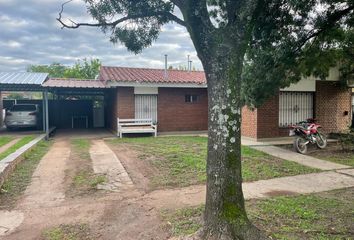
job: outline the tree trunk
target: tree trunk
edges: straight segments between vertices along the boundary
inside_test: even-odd
[[[220,57],[213,57],[204,66],[208,82],[208,99],[209,103],[208,112],[209,112],[207,172],[207,190],[203,239],[213,240],[228,239],[265,239],[261,232],[251,224],[246,213],[242,188],[241,158],[241,78],[243,54],[235,54],[227,53]]]

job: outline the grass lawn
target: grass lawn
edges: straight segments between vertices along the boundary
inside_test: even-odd
[[[13,206],[18,198],[25,190],[31,181],[32,175],[37,166],[39,162],[45,154],[49,150],[51,143],[46,141],[41,141],[33,148],[28,152],[24,154],[24,159],[18,164],[13,172],[10,176],[5,182],[0,193],[0,208],[7,208]]]
[[[50,228],[44,231],[42,235],[43,239],[46,240],[91,240],[95,239],[90,232],[89,226],[86,224],[64,224],[57,227]]]
[[[123,144],[135,150],[139,153],[139,159],[146,161],[157,169],[156,173],[150,176],[153,187],[181,187],[191,185],[204,183],[206,179],[206,173],[207,138],[203,137],[189,137],[173,136],[175,137],[141,138],[128,138],[109,140],[109,144]],[[293,162],[283,160],[242,145],[242,170],[244,181],[252,181],[277,177],[294,175],[317,172],[318,170],[303,166]]]
[[[1,147],[10,142],[14,139],[13,137],[9,136],[1,136],[0,139],[0,147]]]
[[[327,147],[324,149],[319,149],[315,146],[313,145],[309,145],[308,151],[307,155],[320,159],[337,163],[354,167],[354,152],[349,150],[343,150],[340,144],[338,143],[328,143]],[[285,145],[281,147],[289,150],[294,151],[293,146],[291,145]]]
[[[316,239],[320,240],[335,239],[353,239],[354,231],[353,219],[354,213],[354,203],[352,198],[354,194],[354,188],[345,189],[307,195],[280,197],[276,197],[264,200],[254,200],[245,202],[251,221],[274,239],[299,239]],[[162,217],[167,222],[166,226],[173,235],[177,236],[190,234],[194,232],[202,226],[202,219],[203,205],[195,208],[180,209],[174,212],[163,212]]]
[[[0,154],[0,161],[20,148],[30,142],[36,137],[31,135],[23,137],[17,142],[9,148]]]
[[[329,144],[327,148],[321,150],[317,149],[314,151],[309,153],[309,155],[317,158],[333,162],[350,166],[354,167],[354,151],[346,150],[342,150],[339,144]]]

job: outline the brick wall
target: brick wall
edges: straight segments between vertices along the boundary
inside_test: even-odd
[[[268,100],[260,107],[257,110],[258,117],[257,134],[257,138],[263,138],[278,137],[280,132],[279,127],[279,95],[277,94],[276,96],[272,97]]]
[[[208,112],[208,108],[207,89],[192,89],[170,88],[159,88],[158,101],[158,111],[157,115],[158,121],[158,131],[162,132],[165,131],[190,131],[207,130]],[[107,98],[107,112],[109,116],[107,116],[108,121],[107,126],[111,129],[116,131],[116,118],[135,118],[135,104],[134,87],[118,87],[115,93],[111,91]],[[199,96],[197,103],[185,103],[185,94],[195,94]],[[112,101],[116,103],[108,103]]]
[[[338,82],[322,81],[316,81],[316,95],[315,99],[316,107],[315,105],[316,118],[323,128],[323,131],[327,133],[334,132],[338,132],[347,130],[350,124],[351,118],[350,114],[351,106],[351,93],[350,89],[340,86]],[[344,115],[347,110],[348,114]]]
[[[208,101],[206,89],[159,88],[158,101],[158,130],[162,132],[171,131],[190,131],[207,130],[208,116]],[[349,89],[344,89],[334,82],[323,82],[319,81],[316,83],[315,112],[315,116],[326,132],[343,131],[350,125],[351,93]],[[260,107],[253,111],[245,107],[242,110],[243,118],[241,128],[243,136],[254,138],[266,138],[288,136],[288,128],[279,128],[279,94],[271,98]],[[112,114],[107,113],[107,126],[111,129],[116,130],[116,117],[125,118],[134,118],[135,112],[134,87],[120,87],[110,92],[107,104],[109,110]],[[195,94],[199,96],[198,102],[194,103],[185,103],[185,94]],[[344,111],[348,111],[348,115],[344,117]]]
[[[159,88],[158,103],[158,131],[192,131],[207,130],[208,120],[208,98],[206,89],[199,89],[163,88]],[[198,101],[194,103],[185,103],[185,94],[194,94],[198,95]]]
[[[117,105],[118,101],[117,96],[117,89],[111,89],[107,91],[106,91],[104,96],[105,100],[105,119],[106,123],[105,124],[107,128],[113,131],[117,131]]]
[[[119,87],[117,91],[117,99],[118,103],[117,112],[117,117],[125,119],[131,119],[135,117],[135,105],[134,88],[132,87]]]
[[[350,110],[351,108],[351,93],[350,89],[341,87],[338,82],[322,81],[316,81],[315,108],[315,116],[320,124],[323,126],[323,131],[327,133],[347,130],[351,122]],[[242,135],[244,136],[261,139],[262,138],[282,137],[288,135],[288,128],[279,128],[279,95],[276,95],[267,101],[253,112],[244,108],[242,112],[243,116],[242,125]],[[347,111],[348,115],[343,114]],[[251,126],[256,125],[256,128]]]
[[[246,106],[245,105],[242,109],[242,114],[241,133],[242,135],[248,137],[253,138],[257,138],[257,109],[252,110]]]
[[[271,138],[278,137],[287,136],[289,130],[286,128],[279,128],[279,95],[277,94],[268,100],[261,106],[253,111],[245,107],[242,110],[242,126],[241,124],[242,131],[242,135],[248,137],[259,139],[264,138]]]

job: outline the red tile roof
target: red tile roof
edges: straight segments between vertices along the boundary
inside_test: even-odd
[[[89,79],[82,80],[84,79],[62,78],[50,78],[45,82],[43,83],[43,87],[57,88],[106,88],[105,83],[99,80]]]
[[[180,70],[167,70],[167,77],[165,77],[164,69],[133,68],[125,67],[116,67],[102,66],[100,69],[100,74],[99,79],[104,81],[125,82],[150,83],[165,83],[184,84],[188,83],[197,84],[206,84],[206,80],[205,75],[203,71],[189,71],[191,72]]]

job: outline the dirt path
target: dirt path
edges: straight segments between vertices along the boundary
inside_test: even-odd
[[[70,148],[69,144],[65,141],[56,141],[53,145],[48,153],[44,156],[34,172],[30,186],[25,191],[23,200],[19,203],[19,208],[23,208],[27,206],[33,208],[34,206],[43,207],[54,206],[56,205],[65,199],[65,192],[63,184],[64,179],[65,175],[66,164],[70,155]]]
[[[0,153],[1,153],[5,151],[11,147],[12,146],[16,144],[21,138],[16,138],[12,140],[6,144],[0,147]]]
[[[65,197],[62,184],[64,179],[65,174],[64,174],[66,162],[70,153],[70,149],[68,145],[65,141],[56,141],[47,154],[44,156],[33,174],[31,183],[26,190],[21,201],[19,203],[14,211],[8,212],[8,214],[13,216],[11,222],[3,223],[3,225],[7,225],[7,231],[3,233],[9,234],[12,231],[20,224],[25,228],[28,226],[33,226],[36,222],[41,221],[42,216],[49,212],[45,208],[57,206]],[[26,232],[25,236],[29,238],[30,234]]]

